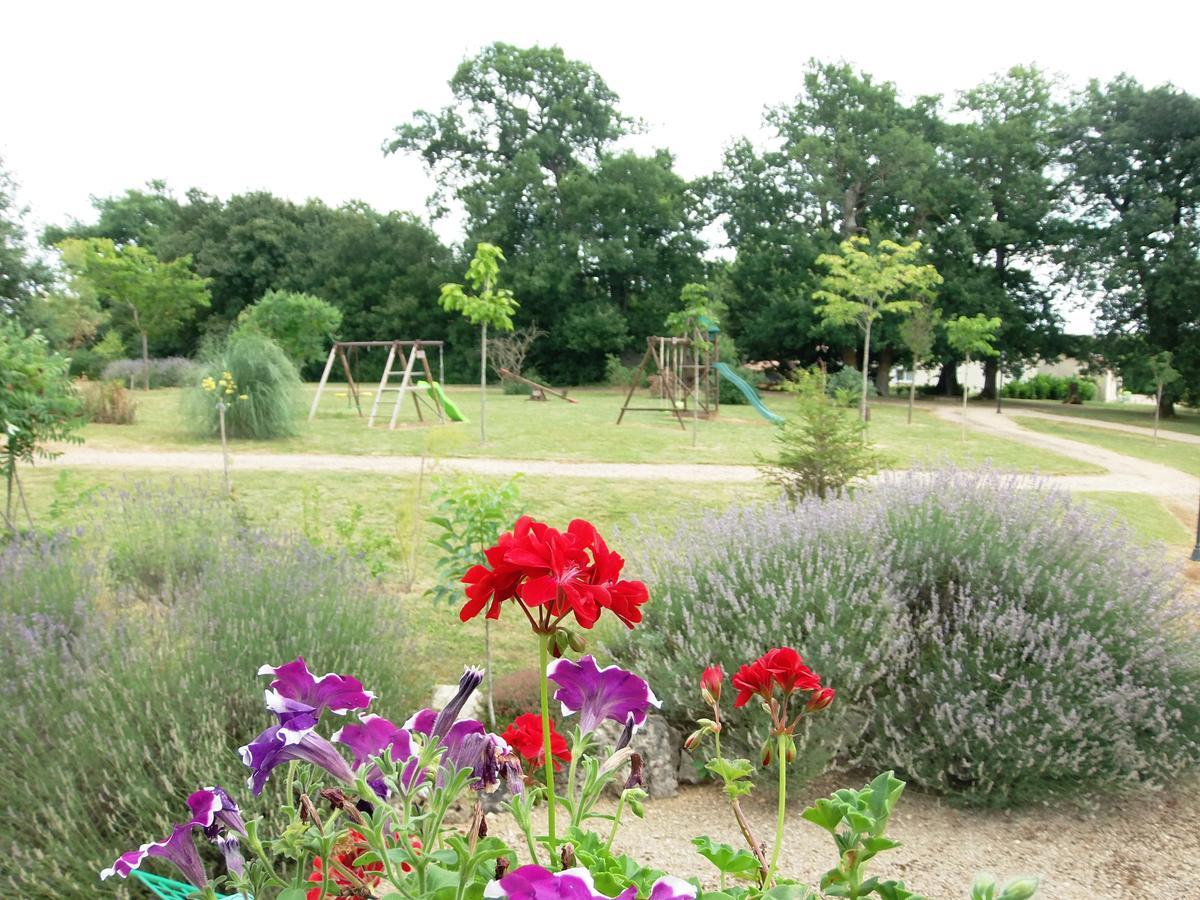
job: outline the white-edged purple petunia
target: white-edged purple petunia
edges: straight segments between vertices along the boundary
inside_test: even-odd
[[[413,765],[406,767],[402,776],[405,787],[410,787],[415,771],[415,754],[411,732],[380,716],[369,714],[360,718],[360,722],[347,724],[332,735],[332,741],[349,747],[353,756],[353,769],[357,771],[369,763],[372,758],[381,756],[390,749],[390,758],[396,762],[413,761]],[[387,790],[382,773],[376,765],[372,764],[365,777],[368,784],[380,798],[386,798]]]
[[[252,770],[247,782],[253,794],[258,797],[273,770],[282,763],[297,760],[306,761],[323,769],[335,778],[345,783],[353,783],[354,775],[348,764],[331,743],[315,732],[316,718],[308,716],[292,720],[286,724],[270,726],[248,744],[238,749],[244,764]]]
[[[240,852],[232,859],[228,841],[232,843],[232,848],[236,850],[237,839],[226,834],[230,832],[245,835],[245,827],[236,803],[222,788],[215,786],[193,792],[186,800],[193,815],[189,820],[174,827],[169,837],[163,840],[144,844],[136,850],[125,853],[99,874],[102,881],[115,874],[125,879],[149,856],[157,856],[169,860],[181,871],[188,882],[198,888],[203,888],[208,881],[194,842],[194,830],[201,829],[208,838],[220,846],[231,869],[241,860]]]
[[[100,879],[104,880],[114,875],[126,878],[143,863],[147,856],[156,856],[168,860],[178,868],[188,883],[197,888],[203,888],[209,883],[193,839],[193,825],[186,823],[175,826],[166,840],[145,843],[136,850],[123,854],[109,867],[100,872]]]
[[[493,900],[504,898],[511,900],[636,900],[637,886],[628,887],[614,898],[610,898],[596,890],[591,874],[586,868],[578,867],[554,873],[538,865],[526,865],[512,871],[497,881],[488,882],[484,890],[484,897]],[[690,883],[673,876],[664,876],[655,882],[651,889],[650,900],[694,900],[698,889]]]
[[[258,674],[275,676],[265,694],[266,706],[279,717],[280,724],[286,724],[292,717],[309,713],[319,718],[323,709],[340,715],[352,710],[365,710],[374,697],[373,693],[364,689],[360,681],[352,677],[335,673],[315,676],[310,672],[303,657],[277,667],[268,665],[260,666]]]
[[[607,718],[624,726],[631,721],[635,730],[643,724],[650,707],[661,707],[661,702],[654,695],[645,680],[615,665],[599,669],[593,656],[588,655],[575,662],[564,658],[553,660],[548,669],[548,678],[559,686],[554,695],[561,704],[564,717],[576,713],[580,715],[579,727],[584,734],[592,732]]]

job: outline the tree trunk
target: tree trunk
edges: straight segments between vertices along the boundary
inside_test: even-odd
[[[843,365],[851,368],[858,369],[858,347],[843,347],[840,352]]]
[[[1160,382],[1157,387],[1155,402],[1155,414],[1153,432],[1153,437],[1155,445],[1157,445],[1163,393],[1163,386]]]
[[[146,391],[150,391],[150,373],[148,349],[148,341],[147,334],[143,331],[141,334],[141,342],[142,346],[144,387]]]
[[[14,493],[15,457],[11,452],[8,456],[8,466],[6,484],[5,519],[6,524],[11,533],[15,533],[15,526],[13,522],[12,505]]]
[[[870,347],[871,328],[872,322],[868,320],[865,331],[862,373],[862,385],[860,407],[860,418],[862,422],[867,422],[867,403],[868,375]]]
[[[913,411],[915,399],[915,370],[911,373],[909,393],[907,416],[907,424],[912,425]]]
[[[1163,418],[1172,418],[1175,416],[1174,401],[1170,399],[1163,393],[1159,398],[1157,402],[1157,410],[1159,415]]]
[[[877,392],[882,396],[889,396],[890,378],[894,352],[890,346],[882,346],[878,352],[878,362],[875,383]]]
[[[965,438],[967,407],[968,389],[967,384],[969,367],[971,362],[969,353],[965,356],[964,369],[964,374],[962,388],[962,407],[961,430],[961,438],[965,443]]]
[[[481,445],[486,442],[485,418],[486,404],[486,380],[487,358],[487,325],[485,321],[481,328],[481,364],[480,387],[480,427]]]
[[[937,384],[937,390],[940,395],[949,396],[955,396],[958,392],[958,387],[957,370],[955,364],[951,363],[943,363],[941,367]]]
[[[997,395],[997,381],[999,366],[998,361],[996,357],[988,357],[984,363],[984,384],[981,392],[980,397],[984,399],[995,399]]]

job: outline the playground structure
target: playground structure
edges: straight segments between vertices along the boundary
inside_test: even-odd
[[[545,394],[550,394],[572,404],[578,404],[577,400],[569,397],[565,392],[561,392],[520,375],[505,368],[500,368],[499,373],[503,379],[510,379],[529,385],[533,391],[530,397],[531,400],[546,400]]]
[[[446,420],[465,421],[458,409],[445,395],[441,387],[444,366],[442,341],[334,341],[308,415],[309,422],[314,418],[323,392],[336,362],[340,361],[346,379],[348,393],[361,418],[363,412],[359,385],[355,381],[348,351],[355,355],[359,350],[388,348],[387,359],[367,419],[367,428],[373,427],[385,394],[394,393],[395,397],[389,421],[389,431],[396,428],[406,396],[411,396],[419,422],[425,422],[423,406],[432,412],[439,423],[444,424]],[[436,347],[438,352],[439,378],[435,380],[430,369],[427,350]],[[401,375],[399,385],[389,384],[398,369]],[[418,363],[425,378],[416,377]]]
[[[668,412],[673,414],[682,430],[686,430],[685,416],[715,418],[720,411],[720,379],[724,379],[734,386],[763,417],[777,425],[785,421],[765,405],[753,386],[740,377],[732,367],[719,359],[718,328],[715,324],[701,319],[700,326],[689,336],[652,336],[647,338],[647,349],[627,391],[617,422],[621,423],[626,412]],[[644,376],[649,380],[651,397],[661,401],[658,406],[632,406],[634,395]]]

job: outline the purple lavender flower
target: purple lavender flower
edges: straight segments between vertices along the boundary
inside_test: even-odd
[[[279,717],[280,724],[284,724],[297,715],[311,714],[318,718],[323,710],[327,709],[336,714],[342,715],[349,711],[366,709],[374,696],[372,692],[364,690],[362,683],[353,677],[332,673],[317,677],[310,672],[302,656],[293,661],[277,667],[264,665],[258,670],[259,675],[271,674],[275,676],[265,694],[266,706]]]
[[[615,665],[600,669],[592,655],[582,657],[577,663],[564,658],[556,660],[549,667],[548,678],[560,686],[554,696],[562,705],[563,716],[580,713],[579,727],[584,734],[594,731],[604,719],[610,719],[624,726],[632,719],[634,730],[644,724],[649,706],[660,707],[661,703],[643,679]]]
[[[591,874],[586,868],[578,867],[555,873],[536,865],[526,865],[509,873],[497,881],[490,882],[484,889],[484,897],[493,900],[504,898],[511,900],[610,900],[607,896],[596,890]],[[693,900],[697,895],[696,886],[673,876],[664,876],[653,884],[649,900]],[[611,900],[634,900],[637,894],[637,886],[631,886]]]
[[[285,725],[277,725],[269,727],[248,744],[238,749],[245,764],[253,771],[247,783],[255,796],[259,795],[272,770],[283,762],[302,760],[318,766],[340,781],[350,783],[354,778],[353,772],[334,746],[315,732],[316,718],[310,715],[291,720]]]

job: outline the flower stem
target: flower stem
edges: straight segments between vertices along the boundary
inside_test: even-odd
[[[778,802],[777,818],[775,839],[770,866],[767,877],[767,884],[771,885],[774,880],[784,834],[786,807],[786,770],[787,754],[786,736],[782,734],[777,737],[777,758],[779,769]]]
[[[605,844],[605,851],[610,850],[620,825],[621,817],[625,804],[625,796],[623,791],[618,803],[611,828]]]
[[[557,848],[555,821],[556,804],[549,709],[548,667],[549,661],[549,643],[551,635],[542,632],[539,636],[540,686],[540,697],[545,777],[547,792],[549,845],[551,860],[555,859]]]

